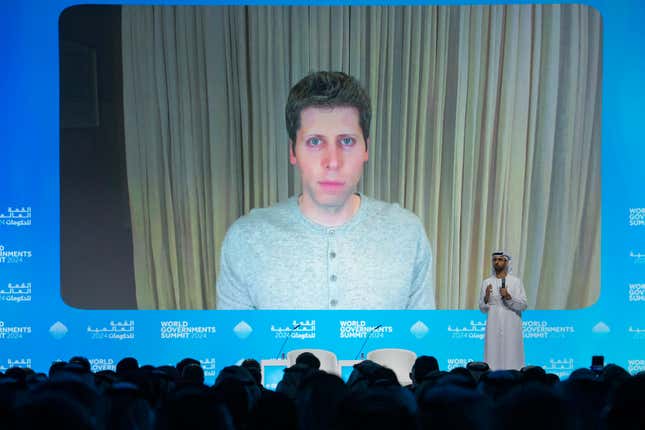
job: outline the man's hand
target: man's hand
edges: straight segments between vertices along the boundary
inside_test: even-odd
[[[508,300],[512,299],[511,298],[511,296],[506,287],[502,287],[504,288],[500,288],[500,293],[503,299]]]
[[[493,288],[491,284],[488,284],[486,288],[485,296],[484,301],[487,304],[489,300],[491,292],[492,292],[492,288]]]

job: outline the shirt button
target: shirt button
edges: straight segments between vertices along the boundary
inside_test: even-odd
[[[335,275],[331,275],[330,277],[330,281],[333,282],[335,282],[337,280],[337,276]]]
[[[333,307],[335,307],[338,303],[339,302],[335,299],[333,299],[330,301],[330,305]]]
[[[334,252],[330,252],[330,258],[332,259],[336,257],[336,253]]]

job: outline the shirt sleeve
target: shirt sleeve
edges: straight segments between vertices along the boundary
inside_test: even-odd
[[[479,308],[482,312],[486,313],[490,310],[490,305],[484,301],[486,288],[487,286],[486,280],[484,280],[480,286],[479,304]]]
[[[255,309],[250,294],[249,285],[245,282],[240,262],[246,261],[240,250],[240,237],[235,230],[235,224],[228,231],[222,244],[220,264],[220,271],[217,277],[216,286],[216,305],[217,309],[228,310],[244,310]]]
[[[527,308],[527,299],[524,287],[522,281],[518,277],[518,281],[515,288],[513,289],[510,300],[504,300],[505,305],[509,308],[516,312],[520,313]]]
[[[424,228],[419,220],[420,233],[414,270],[414,276],[411,288],[411,292],[406,309],[435,309],[435,295],[432,251]]]

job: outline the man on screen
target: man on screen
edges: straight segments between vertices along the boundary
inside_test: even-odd
[[[431,249],[423,226],[415,215],[397,205],[374,200],[356,191],[369,154],[371,109],[369,96],[355,78],[340,72],[316,72],[305,77],[290,90],[286,108],[286,124],[289,137],[289,160],[300,172],[302,193],[269,208],[255,209],[235,222],[229,229],[222,245],[221,266],[216,288],[218,309],[434,309],[434,296]]]
[[[480,290],[479,306],[481,311],[487,313],[487,318],[485,338],[485,360],[492,370],[511,369],[521,369],[524,365],[524,354],[521,313],[527,308],[526,294],[521,280],[509,274],[511,257],[503,252],[494,252],[492,256],[493,275],[482,282]]]

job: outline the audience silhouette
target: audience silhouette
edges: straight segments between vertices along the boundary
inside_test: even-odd
[[[340,377],[319,370],[320,362],[312,353],[304,353],[286,370],[275,392],[262,387],[261,363],[253,359],[244,360],[240,366],[229,366],[222,368],[212,386],[205,385],[204,370],[197,359],[185,358],[174,366],[141,366],[135,357],[126,357],[117,363],[115,370],[92,371],[88,358],[78,356],[52,364],[47,375],[17,366],[0,373],[0,428],[14,430],[46,429],[129,430],[221,429],[228,430],[372,430],[385,429],[406,430],[445,429],[468,430],[509,429],[600,430],[645,429],[645,372],[631,376],[624,368],[610,364],[600,370],[576,369],[565,381],[537,366],[528,366],[520,370],[490,370],[485,362],[474,362],[447,371],[440,369],[435,357],[419,356],[410,372],[412,385],[402,388],[394,371],[367,359],[355,365],[346,383]]]

